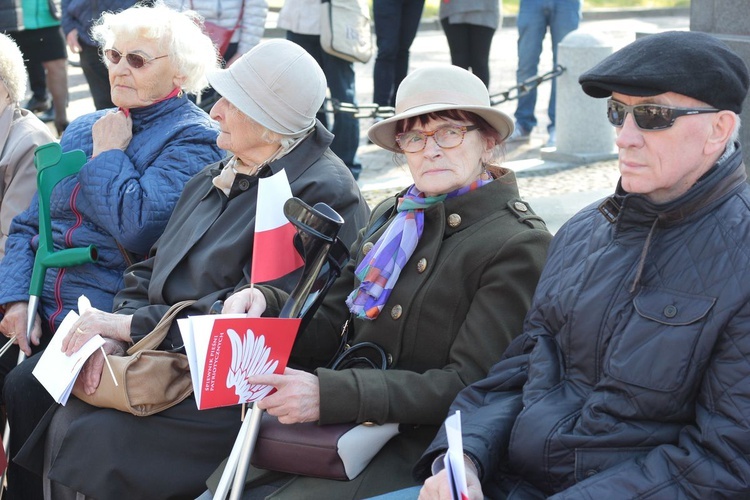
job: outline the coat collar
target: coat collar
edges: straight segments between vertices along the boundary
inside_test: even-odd
[[[267,169],[260,174],[261,177],[267,177],[277,173],[283,169],[285,170],[290,183],[292,183],[296,180],[314,163],[321,157],[329,147],[333,140],[333,134],[326,129],[317,119],[314,130],[299,144],[290,152],[281,158],[270,163]]]
[[[333,141],[333,135],[318,120],[312,132],[301,141],[291,152],[262,168],[258,176],[264,178],[276,174],[285,168],[289,184],[293,183],[314,163],[323,155]],[[222,170],[232,158],[231,154],[224,159],[209,166],[203,170],[202,175],[212,178],[220,174]],[[215,186],[211,185],[204,198],[214,190],[219,190]],[[253,182],[257,182],[257,177],[241,176],[249,179]]]
[[[519,192],[514,172],[506,169],[498,169],[495,173],[495,180],[484,186],[459,196],[447,199],[442,202],[432,206],[425,211],[426,215],[438,210],[442,211],[448,222],[445,228],[446,237],[458,232],[491,214],[496,213],[499,207],[504,207],[519,199]]]
[[[642,195],[625,193],[619,181],[615,195],[604,200],[598,210],[612,223],[616,224],[615,238],[630,234],[638,240],[646,230],[646,234],[638,263],[634,280],[630,288],[631,293],[635,292],[640,283],[653,237],[658,228],[675,226],[701,216],[711,211],[743,188],[747,178],[740,145],[736,143],[735,151],[725,158],[721,159],[683,195],[665,204],[654,204]]]
[[[619,182],[615,194],[605,199],[599,207],[599,211],[612,223],[616,224],[619,231],[631,226],[642,226],[649,227],[653,225],[667,227],[680,224],[687,220],[697,217],[712,209],[737,192],[743,186],[746,179],[745,165],[742,161],[742,150],[737,142],[735,151],[715,165],[684,194],[676,199],[664,204],[655,204],[642,195],[626,193]]]

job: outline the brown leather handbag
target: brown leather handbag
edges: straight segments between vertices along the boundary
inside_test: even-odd
[[[388,441],[399,433],[399,423],[390,423],[379,425],[367,422],[320,425],[314,422],[291,424],[281,424],[276,417],[264,413],[251,461],[252,465],[258,468],[299,475],[346,481],[358,476]],[[384,370],[388,368],[388,357],[381,347],[371,342],[363,342],[350,346],[346,345],[350,321],[344,327],[340,352],[329,365],[331,369],[339,370],[353,367]]]
[[[79,381],[75,383],[72,394],[88,404],[103,408],[112,408],[138,416],[149,416],[171,407],[182,401],[192,393],[192,384],[188,360],[185,354],[154,349],[163,341],[173,321],[181,311],[196,302],[193,299],[174,304],[151,332],[129,348],[125,356],[108,355],[107,359],[114,373],[114,380],[105,367],[98,389],[91,395],[85,394]]]

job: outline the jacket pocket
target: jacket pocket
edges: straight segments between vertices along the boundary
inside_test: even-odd
[[[608,358],[604,368],[610,376],[622,382],[657,391],[673,391],[688,382],[687,371],[704,324],[703,320],[716,302],[716,298],[682,293],[671,290],[644,287],[634,299],[634,311],[625,325],[613,336]]]

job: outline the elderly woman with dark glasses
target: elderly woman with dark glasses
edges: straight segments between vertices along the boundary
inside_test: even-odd
[[[396,115],[373,126],[367,134],[376,145],[405,156],[414,184],[374,209],[368,227],[352,248],[352,259],[305,330],[298,334],[291,360],[308,371],[289,369],[282,375],[252,376],[249,383],[274,385],[277,391],[257,404],[283,423],[316,422],[322,425],[349,422],[399,423],[401,432],[385,445],[359,476],[348,482],[278,474],[251,468],[248,475],[255,495],[280,487],[272,498],[362,498],[415,484],[409,472],[446,417],[449,404],[461,389],[484,376],[520,330],[546,256],[550,236],[543,222],[519,196],[515,175],[498,163],[501,145],[514,128],[510,117],[490,106],[488,90],[479,78],[455,65],[418,69],[401,82],[396,99]],[[348,345],[370,342],[380,346],[387,370],[352,368],[337,370],[324,367],[337,350],[343,324],[348,324]],[[225,312],[248,312],[253,315],[277,316],[287,297],[281,290],[262,285],[240,291],[225,302]]]
[[[115,294],[123,285],[123,272],[130,263],[143,258],[163,231],[185,183],[204,166],[223,158],[217,143],[218,128],[208,115],[187,99],[185,92],[197,92],[207,84],[206,72],[217,67],[215,47],[190,16],[158,5],[153,7],[139,6],[116,13],[105,13],[93,30],[93,35],[104,49],[111,85],[111,97],[118,109],[97,111],[74,120],[61,137],[62,151],[83,150],[87,160],[78,174],[65,179],[55,188],[50,205],[55,249],[95,244],[99,257],[98,262],[65,269],[51,269],[47,272],[37,317],[27,341],[26,322],[30,280],[38,232],[39,205],[35,202],[15,218],[8,239],[5,257],[0,265],[0,302],[6,312],[0,324],[0,332],[18,345],[3,357],[0,384],[15,363],[19,347],[30,358],[14,369],[30,373],[35,363],[34,354],[42,350],[66,314],[77,307],[77,298],[85,294],[96,308],[110,312]],[[31,376],[19,378],[36,387],[13,387],[10,379],[5,386],[5,400],[12,431],[10,446],[18,446],[27,430],[23,423],[34,419],[27,401],[19,415],[9,391],[25,395],[38,388],[40,408],[46,409],[52,401]],[[24,492],[17,481],[25,473],[11,462],[8,493],[11,497],[36,498],[36,494]]]

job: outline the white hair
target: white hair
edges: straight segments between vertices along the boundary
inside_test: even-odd
[[[209,85],[205,73],[219,68],[219,56],[211,39],[201,31],[202,19],[196,12],[190,10],[179,12],[168,7],[160,0],[152,6],[139,4],[117,13],[105,12],[92,29],[92,36],[103,49],[112,48],[116,40],[120,38],[126,39],[143,38],[156,41],[159,48],[167,52],[180,75],[186,77],[181,89],[189,93],[198,93]]]
[[[11,102],[17,104],[25,97],[26,89],[27,76],[23,60],[23,56],[15,41],[6,34],[0,33],[0,81],[5,84]]]

